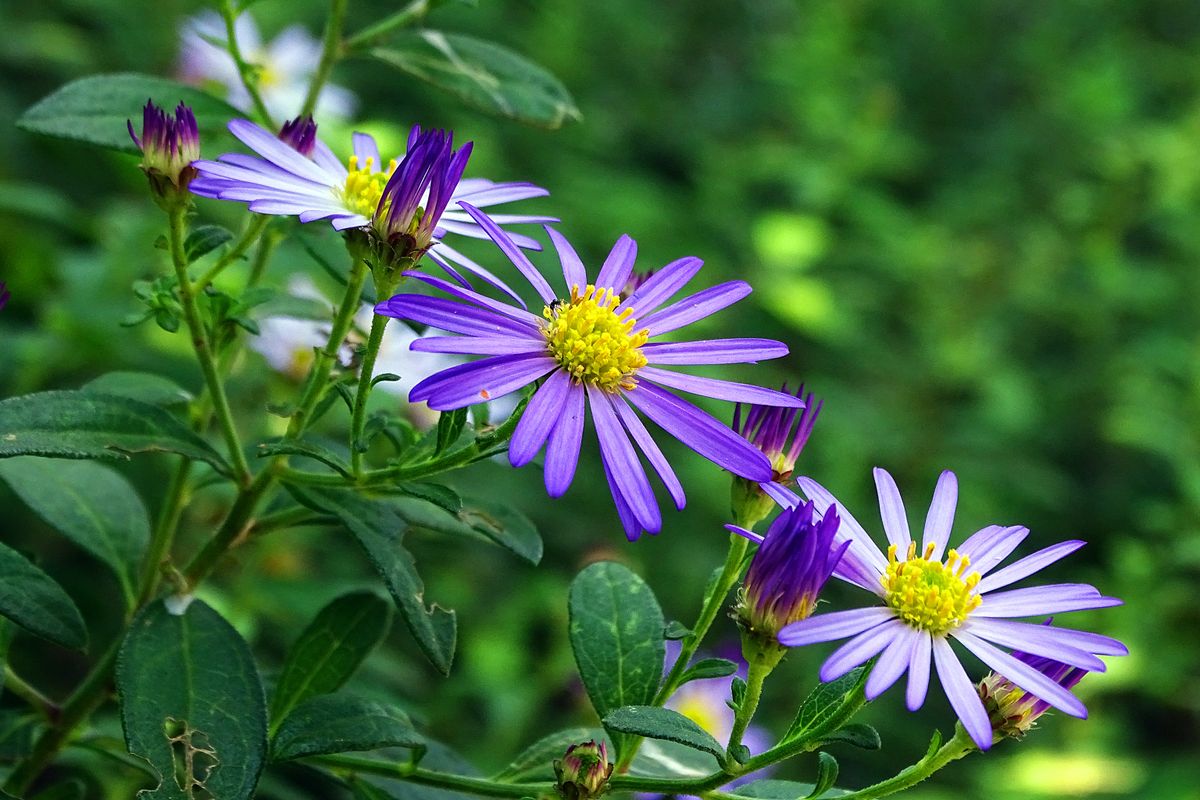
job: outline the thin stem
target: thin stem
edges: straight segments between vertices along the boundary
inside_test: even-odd
[[[381,38],[394,31],[408,26],[422,19],[432,6],[430,0],[414,0],[409,5],[378,22],[350,36],[345,42],[344,47],[347,52],[354,52],[373,45]]]
[[[211,571],[222,556],[247,532],[255,509],[259,501],[273,485],[276,476],[273,468],[267,468],[258,474],[250,485],[240,490],[227,516],[215,535],[211,538],[185,569],[184,576],[187,586],[194,589]]]
[[[390,321],[390,317],[374,314],[368,340],[361,366],[350,431],[350,442],[352,472],[357,478],[362,472],[363,452],[359,445],[364,429],[368,396],[371,390],[375,364],[387,325]]]
[[[261,120],[269,129],[274,130],[276,126],[264,102],[257,85],[257,68],[249,64],[245,59],[241,51],[236,34],[236,23],[237,12],[231,0],[223,0],[221,7],[221,13],[225,23],[227,40],[227,48],[237,67],[240,79],[250,97],[255,110]]]
[[[196,291],[202,291],[210,284],[230,265],[241,257],[256,242],[266,229],[271,220],[271,216],[254,214],[248,221],[241,235],[230,247],[195,283]]]
[[[314,758],[315,762],[344,772],[376,775],[483,796],[496,797],[524,797],[553,794],[555,790],[553,782],[511,783],[459,775],[421,768],[408,763],[392,763],[354,756],[331,755]]]
[[[727,752],[732,756],[735,750],[739,748],[743,736],[758,707],[761,697],[764,682],[774,666],[766,663],[760,657],[755,657],[751,662],[748,670],[745,694],[737,710],[728,744]]]
[[[5,690],[22,699],[43,716],[46,720],[52,724],[56,722],[62,710],[59,705],[47,697],[35,687],[30,684],[15,672],[10,664],[5,664],[3,668],[4,678],[2,684]]]
[[[347,0],[331,0],[330,14],[327,20],[323,40],[323,48],[318,66],[309,85],[304,104],[300,112],[301,117],[312,114],[315,109],[321,91],[328,79],[332,68],[341,55],[341,37],[347,4]]]
[[[187,269],[187,263],[183,247],[185,227],[186,206],[181,204],[169,213],[169,239],[171,256],[177,278],[181,302],[196,355],[212,398],[213,408],[227,445],[238,482],[244,486],[250,481],[251,475],[234,422],[214,355],[200,316]]]
[[[148,546],[146,554],[143,562],[135,608],[143,607],[154,595],[157,588],[163,562],[170,550],[188,495],[187,486],[192,463],[189,459],[183,458],[176,467]]]
[[[258,517],[251,532],[255,536],[264,535],[279,530],[306,525],[318,525],[332,522],[333,518],[324,516],[304,507],[296,507]]]
[[[257,286],[264,274],[275,248],[284,237],[277,229],[260,238],[251,267],[250,273],[247,279],[246,288],[249,289]]]
[[[911,787],[923,781],[942,768],[976,750],[976,746],[962,726],[958,725],[954,736],[938,750],[903,770],[892,778],[843,796],[844,800],[875,800],[898,792]]]

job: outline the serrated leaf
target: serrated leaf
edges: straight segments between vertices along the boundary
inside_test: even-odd
[[[107,466],[91,461],[61,461],[28,456],[0,460],[0,476],[27,505],[53,528],[112,568],[118,579],[128,600],[132,602],[139,568],[150,534],[150,525],[146,509],[139,495],[125,478]]]
[[[680,679],[680,685],[692,681],[726,677],[732,675],[738,671],[738,665],[734,662],[726,659],[714,658],[705,658],[691,665],[683,674]]]
[[[204,225],[196,228],[189,233],[184,242],[183,248],[186,263],[191,264],[234,238],[233,233],[222,226],[216,225]]]
[[[312,697],[333,692],[341,688],[389,631],[391,620],[391,605],[372,592],[362,591],[343,595],[324,607],[301,634],[289,651],[278,679],[272,699],[270,717],[275,728],[298,705]]]
[[[356,538],[383,579],[421,650],[440,672],[448,675],[453,658],[456,639],[456,621],[454,612],[435,605],[427,607],[424,600],[424,586],[416,570],[413,557],[402,545],[403,535],[409,525],[386,500],[372,500],[342,489],[289,485],[289,489],[298,502],[317,511],[337,517]]]
[[[226,103],[202,91],[164,78],[134,73],[117,73],[90,76],[66,84],[25,111],[17,120],[17,126],[23,130],[68,140],[79,141],[129,153],[139,153],[126,128],[126,120],[132,120],[136,132],[141,135],[142,109],[148,98],[171,112],[180,101],[191,107],[196,117],[202,140],[223,133],[225,122],[242,114]]]
[[[394,38],[388,46],[371,50],[370,55],[410,75],[451,92],[469,105],[494,115],[552,129],[579,118],[580,114],[570,94],[560,81],[542,67],[501,45],[468,36],[432,30],[422,30],[402,34]]]
[[[507,782],[537,774],[548,776],[552,774],[552,762],[562,757],[569,746],[589,741],[602,741],[605,737],[604,731],[598,728],[576,727],[554,732],[540,739],[525,749],[505,768],[493,776],[493,780]]]
[[[0,614],[31,633],[68,649],[83,650],[87,643],[87,632],[82,618],[75,604],[58,583],[22,555],[4,544],[0,544]]]
[[[569,596],[569,629],[571,645],[581,678],[593,707],[601,718],[621,707],[647,705],[651,703],[661,681],[665,652],[663,615],[654,594],[641,578],[624,566],[611,562],[599,562],[589,566],[579,573],[571,584]],[[614,743],[619,753],[626,746],[624,737],[614,737]]]
[[[675,742],[712,755],[720,762],[726,757],[724,747],[710,734],[689,718],[672,709],[647,705],[621,707],[606,715],[602,721],[607,729],[636,736]]]
[[[267,726],[265,696],[249,648],[229,623],[203,602],[194,599],[182,614],[171,614],[160,600],[146,607],[130,626],[117,661],[116,681],[121,701],[121,717],[129,753],[146,759],[162,778],[159,786],[138,795],[149,800],[190,800],[201,785],[213,799],[246,800],[252,796],[266,756]]]
[[[814,739],[841,726],[864,704],[863,688],[869,671],[868,667],[862,666],[833,681],[819,684],[804,701],[796,717],[780,742],[786,743],[800,739]]]
[[[820,736],[824,744],[837,743],[843,743],[867,750],[876,750],[881,748],[881,739],[876,729],[870,725],[856,723],[842,726],[837,730]]]
[[[272,741],[272,757],[277,761],[315,755],[372,750],[388,747],[404,747],[423,752],[425,748],[424,739],[416,733],[407,715],[399,709],[370,699],[334,694],[311,698],[294,709],[279,728]]]
[[[184,405],[193,399],[193,395],[167,378],[149,373],[122,371],[115,371],[100,376],[81,387],[80,391],[85,392],[123,397],[162,407],[175,407]]]
[[[132,453],[153,452],[172,452],[208,463],[226,475],[230,470],[220,455],[177,418],[157,406],[118,396],[76,391],[49,391],[0,400],[0,458],[24,455],[33,455],[57,458],[127,460]]]
[[[339,455],[323,445],[307,440],[282,439],[258,444],[256,449],[258,457],[266,457],[278,455],[295,455],[313,459],[328,466],[349,480],[353,479],[350,467]]]
[[[838,761],[830,754],[823,752],[819,752],[817,778],[812,792],[807,796],[807,800],[815,800],[821,797],[833,787],[837,780],[839,769]]]

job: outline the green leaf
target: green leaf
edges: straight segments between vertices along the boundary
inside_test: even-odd
[[[436,440],[434,455],[440,454],[444,451],[459,438],[467,422],[467,408],[461,408],[451,411],[443,411],[439,416],[436,432]]]
[[[691,629],[677,620],[672,620],[666,624],[663,635],[666,640],[682,640],[692,633]]]
[[[837,780],[839,769],[838,761],[828,753],[820,752],[818,756],[818,769],[816,783],[811,793],[807,796],[807,800],[814,800],[822,796],[832,788]]]
[[[661,680],[666,647],[662,637],[665,624],[661,609],[650,588],[628,568],[612,562],[599,562],[586,567],[572,582],[569,595],[569,624],[570,640],[581,678],[597,714],[602,718],[620,707],[647,705],[651,703]],[[621,737],[613,737],[617,750],[621,752],[625,744]]]
[[[424,739],[416,733],[407,715],[399,709],[370,699],[336,694],[311,698],[291,711],[272,740],[272,758],[277,761],[315,755],[372,750],[388,747],[404,747],[423,752],[425,748]]]
[[[691,665],[682,675],[680,681],[681,685],[690,681],[726,677],[737,672],[739,666],[734,662],[726,659],[714,658],[705,658]]]
[[[511,50],[490,42],[459,34],[451,34],[427,29],[398,35],[388,47],[372,49],[370,55],[410,75],[451,92],[469,105],[494,115],[552,129],[581,116],[570,94],[560,81],[543,68]]]
[[[0,696],[2,696],[5,678],[5,667],[8,650],[15,632],[14,626],[4,618],[0,616]]]
[[[667,740],[644,739],[637,751],[629,774],[653,777],[682,778],[698,779],[711,775],[713,771],[713,757],[708,753]]]
[[[320,462],[333,469],[347,479],[353,479],[350,467],[339,455],[323,445],[307,440],[283,439],[279,440],[257,444],[257,457],[265,457],[279,455],[295,455],[310,458]]]
[[[462,498],[453,490],[448,487],[438,484],[422,482],[403,482],[396,485],[397,490],[406,495],[418,498],[432,503],[452,514],[458,514],[463,508]]]
[[[129,753],[145,758],[161,775],[161,785],[138,795],[149,800],[191,800],[195,795],[230,800],[247,800],[252,796],[265,759],[267,723],[265,697],[249,648],[237,633],[216,611],[197,599],[181,614],[170,613],[162,601],[151,604],[134,620],[121,647],[116,670],[116,682],[121,701],[121,716]],[[201,786],[208,794],[196,795]]]
[[[49,524],[73,542],[111,567],[120,583],[128,601],[132,602],[138,571],[150,534],[150,525],[144,504],[130,483],[110,467],[91,461],[64,461],[28,456],[0,460],[0,476],[27,505]]]
[[[123,371],[115,371],[100,376],[84,385],[80,391],[89,393],[124,397],[157,406],[168,407],[181,406],[193,400],[193,395],[170,380],[158,375],[147,373]]]
[[[189,233],[184,242],[184,254],[186,263],[191,264],[234,238],[233,233],[224,227],[217,225],[204,225],[196,228]]]
[[[126,127],[127,120],[131,120],[137,133],[141,135],[143,107],[148,99],[171,111],[180,102],[187,103],[195,114],[203,143],[208,135],[223,134],[226,121],[242,114],[226,103],[200,90],[158,77],[134,73],[118,73],[85,77],[63,86],[25,111],[17,121],[17,126],[23,130],[68,140],[84,142],[129,153],[139,152]]]
[[[835,731],[825,734],[821,737],[823,744],[838,743],[845,743],[866,750],[878,750],[881,746],[881,739],[876,729],[870,725],[855,723],[842,727]]]
[[[290,485],[289,489],[298,502],[317,511],[337,517],[359,542],[387,585],[406,623],[423,652],[440,672],[448,675],[453,658],[457,634],[455,612],[437,606],[425,607],[424,586],[416,570],[413,556],[401,545],[407,523],[389,502],[362,497],[349,490]]]
[[[71,779],[32,796],[29,800],[86,800],[88,788],[80,779]]]
[[[388,632],[391,622],[391,605],[371,591],[362,591],[343,595],[324,607],[301,634],[288,653],[272,697],[270,717],[275,727],[298,705],[311,697],[332,693],[342,687]]]
[[[34,455],[60,458],[126,460],[132,453],[151,452],[173,452],[208,463],[225,474],[230,470],[219,454],[174,416],[157,406],[117,396],[74,391],[49,391],[0,400],[0,458],[22,455]]]
[[[17,551],[0,543],[0,614],[28,631],[63,647],[78,650],[85,649],[87,642],[87,632],[82,618],[73,601],[57,583]]]
[[[397,513],[412,526],[423,528],[448,535],[472,538],[482,537],[509,550],[531,564],[539,563],[543,549],[542,540],[530,521],[518,512],[502,505],[480,500],[469,500],[461,511],[453,514],[440,505],[414,496],[394,497],[391,502]]]
[[[816,788],[815,784],[772,779],[764,779],[751,782],[728,791],[728,795],[736,797],[751,798],[758,800],[800,800],[811,795]],[[849,794],[847,790],[833,789],[828,789],[822,796],[826,798],[836,798]]]
[[[815,739],[845,723],[864,704],[863,687],[870,669],[864,665],[833,681],[819,684],[804,701],[796,717],[780,742],[784,743],[802,739]]]
[[[608,730],[644,737],[675,742],[713,755],[719,762],[723,762],[725,755],[724,747],[710,734],[690,719],[674,710],[656,706],[640,705],[620,708],[603,717],[603,723]]]
[[[575,727],[554,732],[540,739],[525,749],[505,768],[493,776],[493,780],[506,782],[532,775],[552,775],[552,762],[562,757],[571,745],[591,741],[602,741],[605,735],[603,729],[582,727]]]

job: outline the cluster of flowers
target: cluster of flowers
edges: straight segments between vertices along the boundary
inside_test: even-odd
[[[1029,533],[1023,526],[987,526],[948,550],[957,499],[956,476],[945,471],[937,483],[919,547],[911,535],[903,502],[892,477],[880,468],[874,473],[887,548],[886,555],[848,511],[818,482],[792,474],[821,406],[801,389],[795,393],[677,372],[672,367],[756,362],[785,355],[789,349],[779,341],[749,338],[668,341],[664,338],[737,302],[752,291],[746,281],[728,281],[673,300],[701,270],[699,258],[683,257],[647,275],[635,275],[636,242],[621,235],[593,277],[568,240],[542,215],[493,215],[481,209],[548,194],[536,185],[463,178],[472,144],[456,148],[448,131],[413,129],[404,152],[385,163],[372,137],[355,133],[345,166],[318,137],[312,118],[293,120],[275,134],[245,120],[232,121],[228,129],[257,155],[229,154],[199,161],[195,121],[184,106],[173,117],[147,105],[142,136],[143,165],[157,190],[246,203],[252,212],[321,221],[368,242],[373,266],[423,283],[439,294],[405,292],[380,301],[374,312],[449,333],[411,338],[413,352],[483,357],[441,369],[412,386],[409,401],[447,412],[513,394],[537,384],[510,440],[509,461],[520,468],[545,449],[544,487],[555,498],[569,489],[577,469],[586,417],[590,416],[599,442],[602,468],[628,539],[660,531],[663,519],[642,458],[650,464],[678,509],[686,503],[683,487],[640,415],[734,476],[742,527],[728,527],[759,544],[740,592],[738,617],[747,640],[774,648],[794,647],[849,638],[823,664],[819,677],[828,682],[875,658],[864,688],[867,699],[878,697],[908,672],[906,702],[913,711],[924,703],[933,669],[962,724],[981,750],[997,737],[1022,734],[1049,706],[1082,718],[1087,710],[1069,690],[1085,672],[1105,671],[1101,655],[1125,655],[1121,642],[1096,634],[1015,620],[1119,604],[1087,584],[1060,584],[1000,591],[1082,547],[1083,541],[1064,541],[997,569]],[[446,243],[453,236],[490,240],[529,284],[541,307],[538,314],[500,277]],[[821,591],[831,575],[875,594],[880,602],[872,607],[813,615]],[[555,290],[525,254],[540,243],[504,226],[542,223],[561,264],[562,290]],[[677,392],[747,404],[730,428]],[[953,639],[996,671],[977,686],[969,680],[949,640]],[[762,537],[749,530],[778,503],[784,509]],[[464,271],[508,296],[502,301],[474,290]],[[415,269],[425,255],[447,273],[449,281]]]

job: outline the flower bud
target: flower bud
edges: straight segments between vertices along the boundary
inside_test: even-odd
[[[790,480],[797,461],[811,433],[822,404],[819,400],[814,405],[811,393],[805,396],[802,384],[794,396],[804,399],[804,408],[789,408],[761,405],[751,405],[746,408],[744,418],[741,404],[736,405],[732,428],[758,448],[771,461],[773,472],[772,481],[758,483],[734,476],[732,489],[732,507],[741,525],[752,527],[771,513],[777,503],[786,509],[799,505],[799,498],[784,485]],[[788,391],[785,383],[781,390]]]
[[[317,125],[310,114],[284,123],[278,135],[279,139],[306,157],[311,157],[317,141],[316,137]]]
[[[976,687],[987,712],[997,741],[1004,737],[1020,739],[1035,726],[1036,720],[1051,707],[1048,703],[1014,684],[1006,678],[992,671]],[[1012,656],[1033,667],[1064,688],[1072,689],[1088,671],[1044,657],[1033,656],[1020,652],[1014,652]]]
[[[200,157],[199,134],[193,111],[181,102],[172,115],[148,100],[143,112],[143,121],[141,137],[135,132],[131,121],[127,121],[128,132],[135,143],[141,150],[143,157],[140,167],[147,175],[152,189],[159,200],[172,199],[186,203],[188,183],[198,174],[191,164]]]
[[[589,741],[584,743],[573,745],[568,748],[562,759],[554,762],[554,768],[557,780],[556,789],[564,800],[587,800],[601,796],[608,789],[608,782],[614,767],[608,760],[607,749],[604,742]]]

